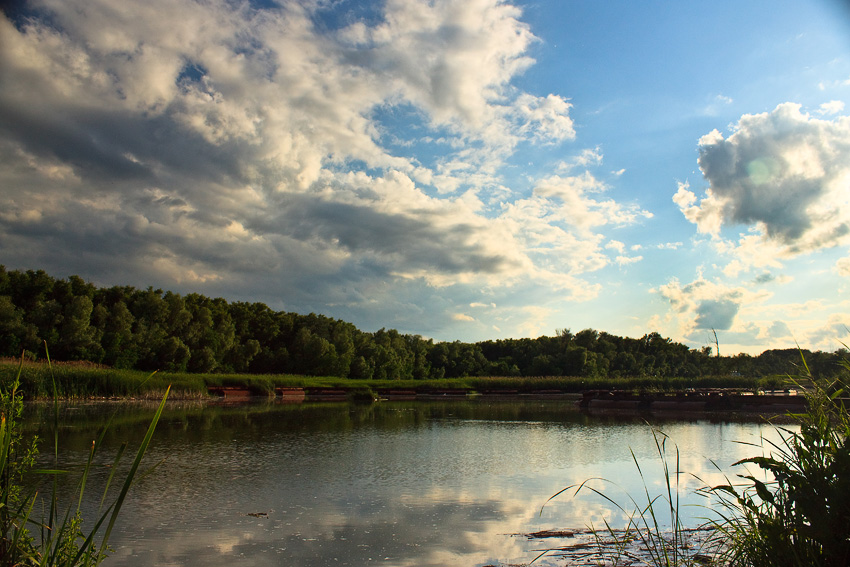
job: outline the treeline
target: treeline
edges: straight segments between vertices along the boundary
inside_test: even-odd
[[[565,329],[536,339],[509,339],[476,343],[440,342],[391,330],[364,333],[352,324],[320,315],[277,312],[262,303],[230,302],[193,293],[185,296],[152,288],[142,290],[127,286],[99,288],[77,276],[57,280],[41,270],[9,271],[0,264],[0,356],[19,356],[23,350],[35,358],[46,341],[55,360],[84,360],[119,368],[179,372],[280,374],[285,373],[370,379],[432,379],[474,376],[585,376],[590,377],[657,376],[693,377],[739,373],[748,377],[784,373],[801,358],[797,350],[767,351],[759,356],[713,357],[709,347],[695,350],[652,332],[636,340],[587,329],[574,334]],[[805,352],[807,363],[815,375],[835,374],[841,353]]]

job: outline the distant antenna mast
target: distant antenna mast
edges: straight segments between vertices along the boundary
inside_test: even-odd
[[[720,358],[719,344],[717,335],[716,331],[713,327],[712,330],[711,328],[713,334],[716,350],[716,357]]]

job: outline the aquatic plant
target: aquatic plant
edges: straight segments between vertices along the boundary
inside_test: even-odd
[[[846,376],[827,382],[815,380],[802,356],[802,373],[789,379],[800,387],[807,383],[807,411],[789,416],[799,425],[799,431],[776,425],[779,441],[762,441],[762,455],[743,459],[732,466],[756,465],[765,473],[763,480],[748,472],[738,475],[738,481],[703,487],[700,492],[715,499],[708,509],[716,515],[698,528],[710,531],[710,536],[696,548],[692,547],[679,515],[679,451],[675,451],[675,470],[670,468],[666,449],[667,435],[654,431],[658,455],[663,467],[666,493],[651,497],[641,468],[633,452],[632,457],[645,487],[641,502],[627,494],[628,510],[608,493],[589,484],[593,479],[560,490],[545,503],[573,489],[573,497],[585,490],[601,496],[628,517],[625,530],[616,530],[605,521],[605,529],[592,529],[598,543],[597,557],[608,565],[631,565],[635,559],[656,567],[664,567],[712,564],[727,567],[833,567],[850,565],[850,413],[844,395],[850,382]],[[638,542],[643,550],[638,559],[631,551]],[[843,360],[845,374],[850,373],[850,362]],[[663,526],[659,520],[663,513],[670,521]]]
[[[846,379],[825,382],[813,380],[803,359],[804,378],[812,381],[812,389],[807,393],[808,411],[793,416],[800,425],[799,432],[779,427],[780,441],[766,443],[764,454],[739,461],[738,465],[756,465],[765,472],[767,480],[761,480],[750,474],[737,475],[744,483],[728,483],[710,488],[710,492],[720,497],[720,520],[714,522],[718,536],[724,540],[725,550],[720,559],[725,565],[750,567],[843,566],[850,564],[850,419],[846,399],[842,398],[848,384]],[[850,364],[845,359],[843,366],[850,371]]]
[[[627,518],[625,527],[620,530],[604,519],[604,528],[589,526],[595,541],[593,557],[602,564],[615,566],[645,563],[658,567],[687,567],[704,564],[710,550],[702,548],[703,544],[715,545],[709,538],[698,540],[692,536],[700,530],[688,529],[683,523],[680,505],[680,478],[684,474],[680,467],[680,456],[678,446],[674,445],[675,468],[671,468],[667,445],[670,439],[664,432],[653,428],[652,433],[658,458],[662,468],[663,490],[661,494],[653,495],[648,487],[651,483],[647,481],[640,463],[632,450],[631,457],[644,488],[643,492],[638,498],[625,491],[626,501],[624,505],[606,490],[593,485],[594,480],[611,487],[618,487],[617,483],[607,479],[591,478],[579,484],[566,487],[549,498],[541,508],[540,515],[548,503],[563,494],[571,492],[573,497],[577,497],[583,492],[590,492],[600,497],[612,505]],[[547,550],[536,557],[533,563],[551,551]]]
[[[58,476],[71,474],[66,469],[36,469],[36,460],[38,453],[38,439],[25,440],[21,432],[23,399],[19,389],[23,358],[16,377],[9,387],[0,389],[0,567],[28,565],[77,567],[98,565],[107,555],[110,536],[123,504],[133,483],[137,480],[142,459],[150,443],[168,396],[167,389],[130,466],[116,497],[106,506],[108,495],[126,448],[125,443],[112,461],[112,466],[102,494],[99,516],[90,523],[82,520],[82,504],[87,484],[103,441],[106,427],[92,444],[88,457],[77,480],[72,504],[63,510],[59,503]],[[58,432],[58,407],[54,400],[54,461],[58,463],[59,455]],[[38,489],[45,479],[52,479],[52,489],[43,497]],[[47,509],[46,516],[36,518],[33,511],[39,508]]]

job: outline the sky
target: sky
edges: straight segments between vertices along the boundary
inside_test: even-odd
[[[4,3],[0,24],[0,262],[10,269],[43,269],[55,277],[78,275],[99,286],[130,285],[268,304],[273,310],[325,314],[372,332],[384,327],[443,341],[533,337],[589,328],[635,338],[654,331],[695,348],[714,345],[715,331],[722,355],[799,346],[832,352],[850,341],[850,6],[837,0],[676,2],[612,0],[384,0],[35,0]]]

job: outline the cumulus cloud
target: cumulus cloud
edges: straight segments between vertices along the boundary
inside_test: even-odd
[[[643,260],[643,256],[634,256],[632,257],[620,255],[615,258],[616,263],[620,266],[624,266],[632,264],[637,263]]]
[[[616,251],[622,254],[625,250],[625,245],[622,241],[612,240],[605,245],[606,250],[607,249],[617,250]]]
[[[649,323],[655,328],[681,336],[694,345],[713,346],[712,330],[718,333],[722,349],[726,354],[741,351],[757,354],[768,348],[793,348],[798,345],[815,350],[834,351],[848,335],[850,302],[814,299],[802,302],[783,303],[780,299],[788,296],[775,286],[791,280],[788,276],[764,272],[750,282],[730,283],[719,278],[708,279],[701,273],[689,283],[683,283],[675,278],[651,291],[668,302],[669,309],[665,317],[655,316]]]
[[[584,229],[611,224],[616,225],[624,225],[633,223],[643,218],[651,218],[653,213],[641,209],[637,206],[618,203],[612,199],[598,200],[590,195],[604,192],[609,187],[590,172],[586,171],[579,176],[564,176],[556,175],[540,180],[534,188],[534,196],[559,202],[565,219],[571,224]]]
[[[765,336],[771,339],[787,339],[793,337],[791,330],[787,324],[783,321],[774,321],[766,331]]]
[[[805,343],[815,345],[815,348],[820,348],[827,351],[833,351],[845,345],[850,344],[850,312],[836,312],[831,314],[825,324],[808,332],[805,337]],[[842,307],[847,308],[847,304],[845,301]]]
[[[696,318],[694,323],[695,329],[706,329],[729,330],[732,326],[734,319],[738,312],[739,307],[739,303],[732,298],[720,300],[704,300],[699,303],[696,308]]]
[[[153,284],[267,301],[279,308],[314,310],[333,303],[349,318],[385,317],[391,306],[418,321],[431,312],[433,329],[459,310],[433,289],[454,286],[517,288],[526,285],[549,285],[564,297],[587,298],[599,291],[580,276],[607,264],[600,227],[627,225],[652,215],[638,207],[601,197],[609,187],[587,170],[538,180],[531,196],[508,189],[499,172],[519,144],[558,144],[576,137],[568,99],[558,94],[522,92],[512,81],[533,63],[527,51],[536,40],[518,7],[498,0],[387,1],[370,18],[342,17],[342,28],[323,20],[326,3],[280,2],[264,6],[226,1],[154,0],[145,3],[107,0],[35,0],[27,4],[25,17],[0,20],[0,222],[0,250],[8,266],[43,267],[60,274],[79,273],[100,283]],[[430,163],[397,150],[413,143],[428,143],[440,150]],[[599,149],[585,151],[573,164],[584,169],[602,163]]]
[[[667,283],[652,291],[667,299],[673,316],[677,322],[677,330],[683,336],[700,340],[704,331],[712,329],[727,331],[735,329],[738,323],[737,318],[743,307],[753,308],[770,297],[770,294],[762,290],[751,290],[741,286],[731,286],[721,282],[709,280],[700,275],[692,283],[684,284],[674,278]]]
[[[520,121],[520,133],[529,135],[534,141],[545,143],[554,143],[575,138],[575,133],[572,120],[569,116],[569,109],[573,106],[561,97],[556,95],[549,95],[543,98],[525,94],[518,99],[516,108]]]
[[[845,105],[843,101],[834,100],[829,102],[821,104],[818,109],[818,113],[822,115],[832,115],[837,114],[843,111],[845,107]]]
[[[687,184],[681,184],[673,199],[688,220],[696,224],[699,232],[719,236],[722,226],[743,225],[755,228],[758,241],[777,248],[780,255],[787,257],[850,242],[850,117],[837,117],[831,120],[816,119],[801,111],[800,105],[785,102],[771,112],[742,116],[727,139],[716,130],[702,137],[699,144],[699,166],[709,185],[704,198],[698,199]]]

